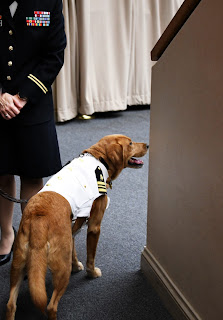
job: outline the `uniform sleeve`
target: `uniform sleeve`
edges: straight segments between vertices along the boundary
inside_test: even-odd
[[[31,103],[35,103],[39,101],[44,94],[45,96],[50,89],[52,85],[64,62],[64,50],[66,46],[66,37],[64,27],[64,19],[62,11],[62,1],[58,0],[51,15],[50,26],[49,26],[47,43],[44,49],[45,55],[41,59],[37,66],[32,70],[30,70],[30,74],[28,74],[25,80],[21,85],[19,89],[19,93],[21,97],[27,97]]]

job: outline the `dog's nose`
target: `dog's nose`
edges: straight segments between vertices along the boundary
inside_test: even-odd
[[[146,148],[149,149],[149,145],[146,145]]]

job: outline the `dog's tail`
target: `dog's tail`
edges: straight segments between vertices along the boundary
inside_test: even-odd
[[[47,221],[45,216],[38,215],[31,220],[29,243],[28,266],[28,277],[30,293],[33,301],[37,308],[39,308],[42,312],[42,313],[46,314],[47,298],[46,288],[45,284],[45,280],[47,269],[47,255],[48,245],[47,241],[48,237],[48,228]]]

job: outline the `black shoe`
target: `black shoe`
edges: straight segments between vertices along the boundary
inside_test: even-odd
[[[13,248],[16,236],[16,234],[17,234],[15,229],[13,226],[14,234],[14,239],[13,244],[11,250],[8,254],[2,255],[0,255],[0,266],[1,266],[9,262],[11,259]]]

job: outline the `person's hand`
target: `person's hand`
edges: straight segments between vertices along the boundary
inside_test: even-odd
[[[21,109],[24,106],[15,105],[14,102],[14,98],[11,94],[7,93],[4,93],[0,95],[0,113],[2,117],[6,120],[9,120],[15,117],[19,114]]]
[[[26,105],[27,101],[27,99],[21,99],[18,94],[17,94],[13,96],[13,100],[16,107],[20,110]]]

